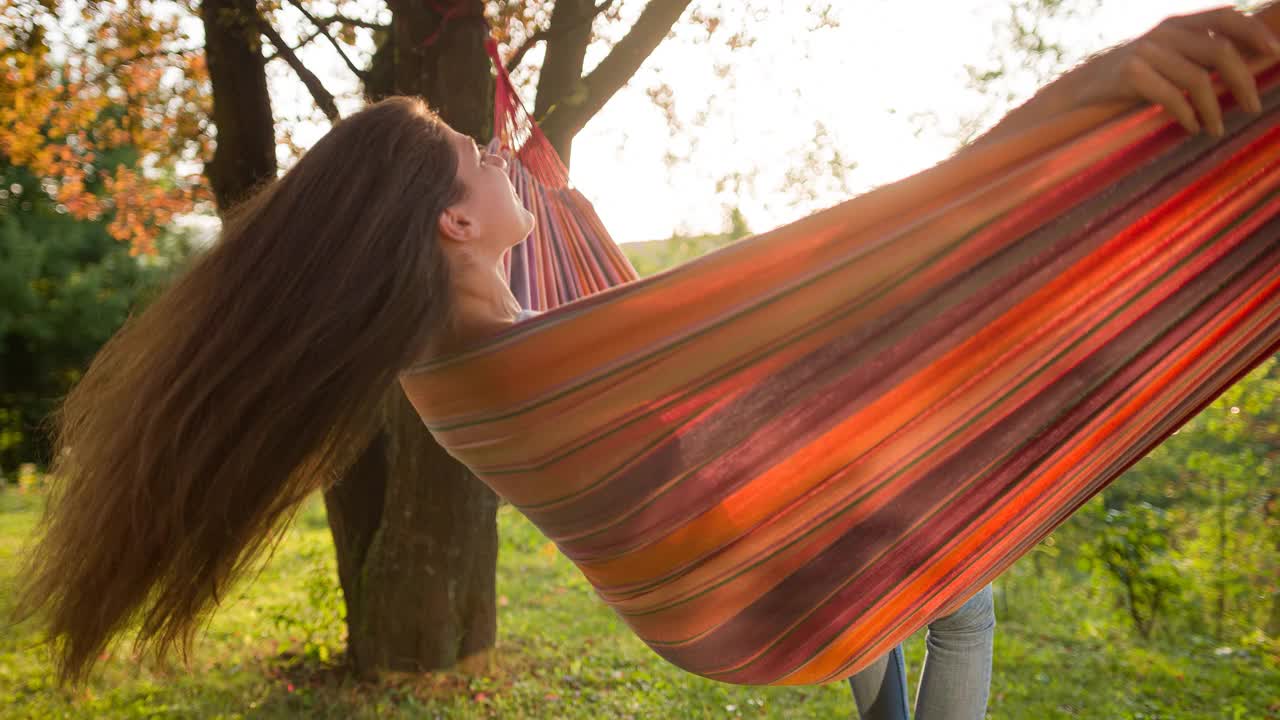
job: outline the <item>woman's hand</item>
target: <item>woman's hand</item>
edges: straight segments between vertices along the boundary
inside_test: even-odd
[[[1142,36],[1101,56],[1078,68],[1073,105],[1077,107],[1116,101],[1146,100],[1164,107],[1191,133],[1198,133],[1202,127],[1217,137],[1224,132],[1221,109],[1212,86],[1211,71],[1217,71],[1227,87],[1243,108],[1254,113],[1261,110],[1257,87],[1245,58],[1280,57],[1280,39],[1259,19],[1230,8],[1219,8],[1193,14],[1170,17]]]

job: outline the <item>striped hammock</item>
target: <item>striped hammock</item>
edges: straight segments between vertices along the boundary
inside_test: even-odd
[[[503,141],[518,149],[511,176],[541,223],[510,259],[511,283],[525,307],[548,310],[471,349],[407,370],[400,382],[434,437],[556,543],[632,630],[668,662],[708,678],[738,684],[816,684],[850,676],[936,617],[957,607],[1251,369],[1280,349],[1280,70],[1258,69],[1265,113],[1248,115],[1222,90],[1227,135],[1189,137],[1157,109],[1079,111],[1009,141],[964,153],[920,174],[639,281],[501,81]]]

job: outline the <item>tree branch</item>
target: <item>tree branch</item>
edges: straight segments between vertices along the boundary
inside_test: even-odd
[[[541,128],[551,137],[566,135],[570,137],[583,127],[633,75],[662,41],[692,0],[651,0],[628,32],[602,61],[582,81],[579,93],[554,105],[540,121]]]
[[[320,34],[326,38],[345,63],[351,72],[359,79],[363,80],[364,74],[351,60],[343,50],[340,45],[325,28],[325,26],[316,18],[297,0],[289,0],[290,3],[310,22],[319,30]]]
[[[599,5],[593,7],[577,18],[570,25],[563,27],[559,26],[540,29],[529,36],[518,48],[506,64],[506,69],[509,74],[518,67],[524,56],[540,42],[551,40],[579,26],[583,23],[594,21],[594,18],[606,11],[613,4],[614,0],[605,0]]]
[[[525,55],[534,47],[539,43],[544,41],[553,36],[549,29],[544,28],[537,31],[531,35],[518,47],[516,51],[506,63],[506,69],[508,73],[512,73],[519,65]]]
[[[290,49],[295,52],[309,44],[317,38],[320,34],[319,30],[314,30]],[[269,62],[283,56],[278,53],[275,53],[271,55],[264,55],[264,62]]]
[[[345,16],[339,14],[335,14],[324,18],[320,18],[314,21],[320,27],[327,27],[332,24],[336,23],[375,30],[386,30],[390,28],[390,25],[373,22]]]
[[[286,61],[299,77],[319,106],[331,122],[336,122],[341,118],[333,96],[325,88],[317,76],[306,68],[294,52],[284,41],[268,19],[264,17],[260,19],[260,30],[266,36],[276,49],[276,56],[282,57]]]

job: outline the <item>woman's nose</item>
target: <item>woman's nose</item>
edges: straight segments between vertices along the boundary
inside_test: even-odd
[[[507,165],[506,159],[500,154],[491,154],[491,158],[500,166],[505,169]]]

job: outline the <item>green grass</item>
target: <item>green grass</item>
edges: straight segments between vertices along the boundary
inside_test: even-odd
[[[852,718],[854,711],[848,687],[758,688],[725,685],[694,677],[665,664],[627,631],[564,558],[558,555],[536,530],[508,507],[501,510],[500,609],[499,647],[488,668],[377,685],[353,683],[323,659],[343,647],[331,546],[321,503],[309,502],[274,557],[218,611],[195,649],[189,670],[163,671],[133,662],[124,645],[102,663],[87,688],[74,694],[54,687],[47,657],[31,627],[0,626],[0,718],[582,718]],[[1122,630],[1089,620],[1087,596],[1041,597],[1019,586],[1013,619],[1000,618],[990,713],[991,718],[1280,718],[1280,658],[1264,652],[1216,652],[1201,643],[1194,647],[1136,643]],[[36,521],[40,498],[0,491],[0,613],[10,610],[15,559]],[[922,633],[906,644],[913,693],[923,653]]]

